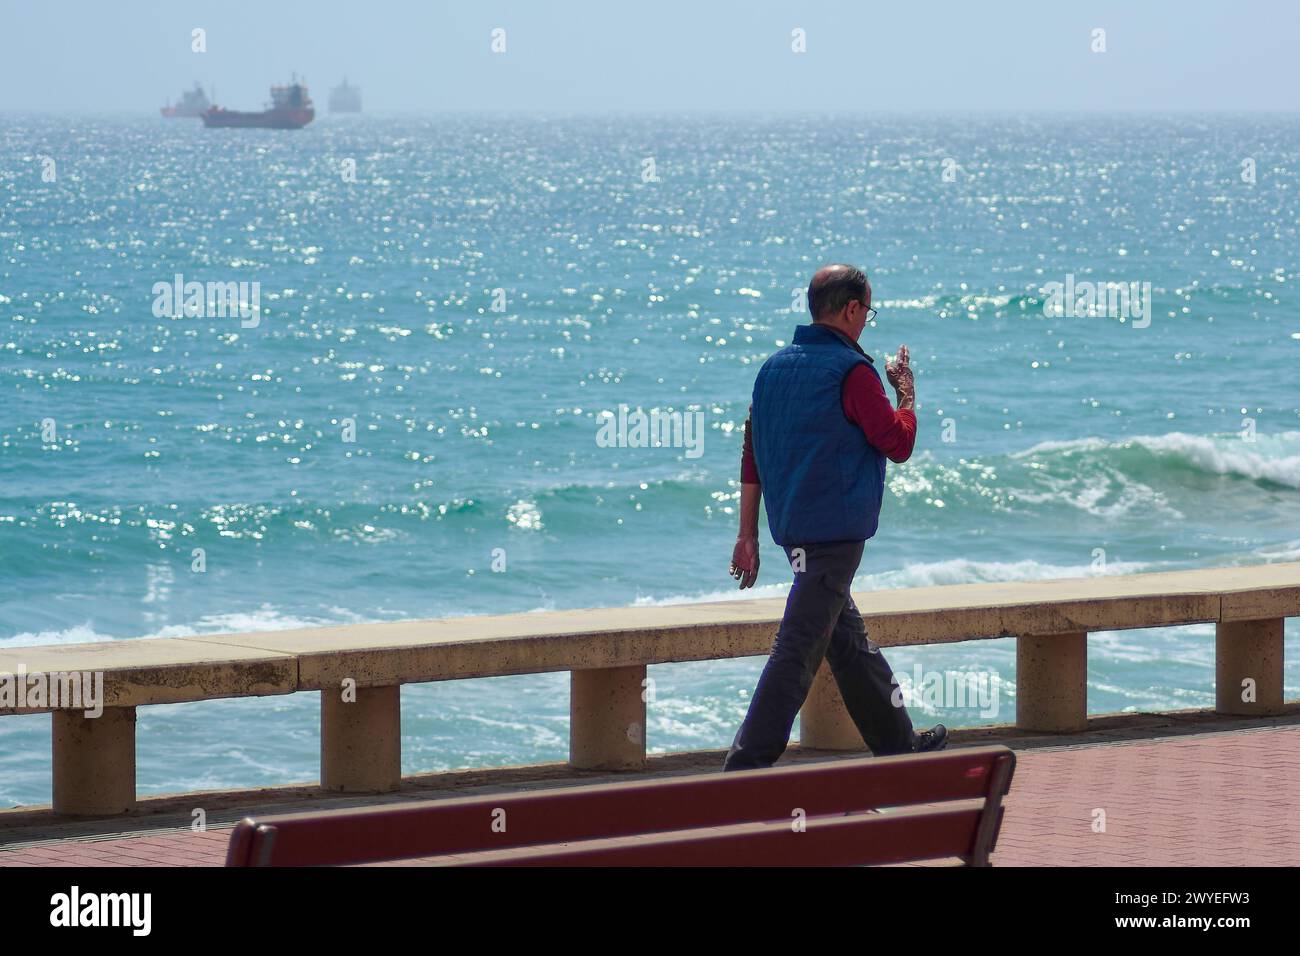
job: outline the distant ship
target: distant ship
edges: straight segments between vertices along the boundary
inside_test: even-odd
[[[341,86],[336,87],[331,90],[329,101],[329,112],[334,113],[358,113],[362,112],[360,88],[349,85],[345,76]]]
[[[169,118],[196,118],[201,116],[211,105],[208,98],[200,85],[196,83],[193,90],[183,92],[179,103],[175,105],[169,104],[160,109],[162,116]]]
[[[299,129],[312,121],[316,114],[306,86],[295,79],[289,85],[271,87],[271,103],[262,112],[246,112],[229,110],[216,106],[210,107],[201,114],[205,127],[248,127],[282,129]]]

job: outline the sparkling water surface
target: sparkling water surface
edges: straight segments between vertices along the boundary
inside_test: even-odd
[[[741,429],[756,368],[804,322],[796,296],[819,263],[844,259],[868,269],[880,318],[862,343],[879,361],[906,341],[917,372],[919,439],[913,460],[891,468],[881,531],[865,552],[857,589],[1300,561],[1300,318],[1296,305],[1300,120],[1290,116],[432,117],[324,118],[299,132],[213,129],[150,117],[44,117],[0,115],[0,647],[604,605],[628,605],[784,594],[790,573],[766,537],[759,588],[738,596],[726,571],[736,530]],[[142,793],[308,781],[318,772],[318,697],[301,695],[141,708],[138,784]],[[568,748],[567,674],[408,686],[403,693],[404,772],[564,759]],[[1212,705],[1212,626],[1093,634],[1088,697],[1095,713]],[[647,731],[651,751],[726,746],[742,716],[762,659],[657,666]],[[889,651],[896,671],[992,670],[1002,678],[1000,710],[939,709],[951,725],[1014,719],[1014,642],[1004,640]],[[0,804],[50,800],[48,716],[0,719]],[[606,448],[596,442],[601,413],[625,406],[704,414],[703,455],[676,448]],[[236,317],[156,317],[153,287],[180,274],[187,280],[260,283],[261,323],[250,329]],[[1150,324],[1107,316],[1045,318],[1042,287],[1075,279],[1151,283]],[[1287,697],[1300,696],[1296,626],[1288,625]],[[192,572],[193,549],[205,550],[206,572]]]

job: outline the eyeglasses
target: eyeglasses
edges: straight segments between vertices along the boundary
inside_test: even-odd
[[[876,318],[878,313],[874,308],[866,307],[867,315],[867,324],[874,324]]]

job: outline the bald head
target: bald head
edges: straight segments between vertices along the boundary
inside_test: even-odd
[[[855,266],[844,264],[830,264],[818,269],[808,288],[808,306],[814,321],[825,321],[834,319],[851,301],[869,302],[869,285],[865,273]]]

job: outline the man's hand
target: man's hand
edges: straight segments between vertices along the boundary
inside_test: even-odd
[[[738,537],[734,547],[730,571],[731,576],[739,581],[739,589],[745,589],[753,586],[757,578],[759,567],[758,540],[757,536],[742,536]]]
[[[897,404],[900,409],[913,407],[915,390],[908,349],[905,344],[900,346],[898,353],[895,360],[886,362],[886,373],[889,383],[895,388],[898,400]]]

